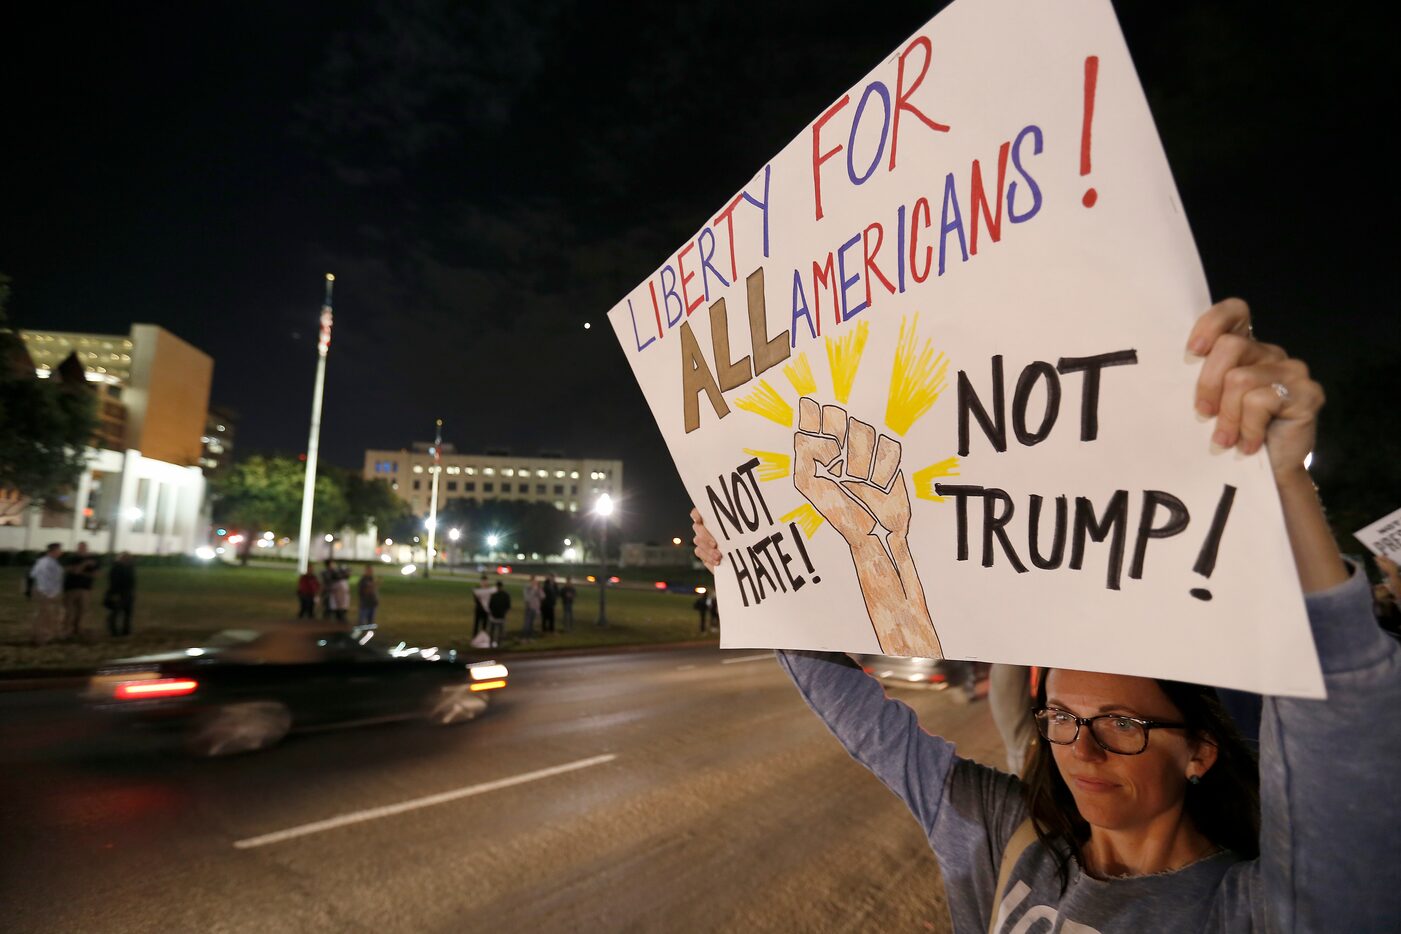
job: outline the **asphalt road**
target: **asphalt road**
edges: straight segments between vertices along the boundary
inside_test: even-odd
[[[270,752],[202,762],[95,731],[61,694],[0,694],[0,928],[10,932],[208,932],[661,931],[948,931],[937,867],[916,824],[900,802],[837,746],[766,653],[686,649],[514,661],[512,685],[486,717],[455,727],[397,724],[295,736]],[[904,692],[928,729],[958,741],[962,753],[996,763],[1001,749],[985,703],[959,704],[949,693]]]

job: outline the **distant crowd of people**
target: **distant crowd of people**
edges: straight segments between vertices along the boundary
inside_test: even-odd
[[[577,593],[570,577],[559,583],[551,573],[543,577],[531,576],[522,589],[523,622],[519,637],[522,642],[536,639],[536,624],[542,637],[556,634],[556,609],[560,609],[560,631],[571,632],[574,625],[574,603]],[[474,623],[472,644],[477,647],[498,647],[503,639],[512,601],[500,578],[493,585],[484,573],[474,591]]]
[[[297,593],[299,604],[298,619],[316,619],[319,601],[320,619],[348,622],[351,588],[350,584],[351,570],[343,564],[328,559],[319,575],[310,569],[300,575],[297,585]],[[366,564],[356,585],[358,605],[357,626],[361,628],[372,628],[376,626],[375,617],[379,602],[379,587],[374,564]]]
[[[523,622],[518,637],[522,642],[573,630],[574,623],[574,604],[577,591],[570,577],[559,583],[552,574],[530,577],[523,587]],[[343,564],[328,559],[319,573],[309,570],[299,576],[296,589],[299,607],[297,618],[332,620],[349,623],[352,571]],[[473,628],[473,646],[484,648],[501,646],[513,602],[501,580],[491,581],[489,575],[483,574],[472,592]],[[379,587],[374,565],[366,564],[354,588],[357,598],[356,628],[368,629],[376,627],[376,613],[380,602]]]
[[[60,543],[51,543],[32,566],[26,578],[26,595],[33,603],[32,623],[34,644],[43,645],[56,641],[82,641],[89,638],[84,627],[95,585],[103,570],[100,558],[90,552],[85,542],[80,542],[72,553],[65,554]],[[130,554],[123,552],[118,554],[107,571],[102,607],[107,610],[107,626],[110,637],[130,636],[136,588],[136,573]]]

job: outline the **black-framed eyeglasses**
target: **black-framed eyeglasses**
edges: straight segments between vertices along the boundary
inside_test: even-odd
[[[1186,723],[1146,720],[1119,714],[1104,714],[1086,718],[1078,717],[1066,710],[1047,706],[1034,710],[1033,715],[1039,732],[1049,742],[1061,745],[1070,745],[1077,741],[1081,726],[1088,725],[1093,739],[1103,750],[1120,755],[1138,755],[1147,749],[1150,730],[1165,728],[1186,728]]]

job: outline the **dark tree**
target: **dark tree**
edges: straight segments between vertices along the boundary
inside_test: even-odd
[[[8,278],[0,274],[0,488],[17,490],[39,504],[71,487],[86,466],[87,450],[94,429],[96,414],[96,396],[83,380],[39,379],[20,338],[9,326],[5,310],[10,291]]]

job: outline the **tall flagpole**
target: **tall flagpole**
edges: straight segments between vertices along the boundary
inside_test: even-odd
[[[430,577],[434,562],[436,523],[441,456],[442,434],[442,419],[437,419],[436,424],[436,431],[434,444],[431,451],[433,458],[431,484],[430,509],[430,515],[428,523],[428,546],[425,577]]]
[[[333,318],[332,311],[332,295],[334,275],[327,273],[325,279],[325,295],[320,317],[320,333],[318,343],[318,358],[313,397],[312,414],[307,451],[303,498],[298,546],[298,563],[299,573],[306,573],[309,565],[312,529],[312,521],[325,371]]]

